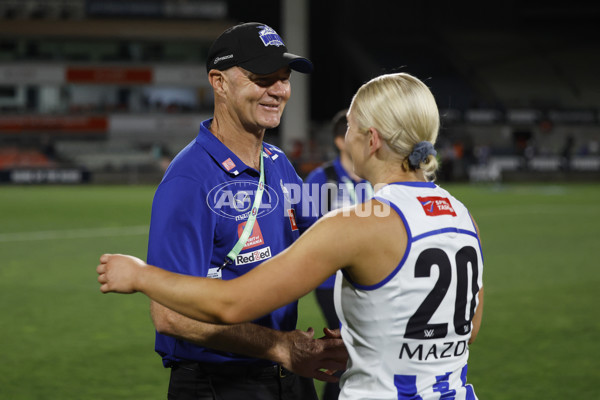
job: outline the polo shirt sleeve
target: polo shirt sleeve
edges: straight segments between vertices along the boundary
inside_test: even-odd
[[[308,184],[315,184],[322,185],[326,183],[327,183],[327,178],[323,168],[322,167],[318,167],[311,171],[307,177],[306,176],[305,183]]]
[[[216,217],[206,204],[206,200],[201,185],[192,179],[177,177],[160,184],[155,194],[153,202],[148,245],[148,263],[167,270],[183,274],[198,276],[207,276],[212,254]]]
[[[308,213],[306,207],[302,205],[309,199],[301,199],[295,206],[296,221],[300,234],[307,230],[319,218],[318,211],[315,211],[314,206],[308,207]],[[303,190],[301,190],[301,196],[304,197],[310,194],[310,190],[308,193],[306,190],[306,185],[296,173],[295,176],[298,184],[301,188],[304,186]]]
[[[318,167],[309,173],[304,182],[307,187],[306,189],[307,191],[313,199],[313,203],[315,206],[311,208],[311,212],[315,212],[318,213],[318,218],[322,217],[326,211],[326,205],[322,204],[328,200],[321,197],[322,186],[329,182],[328,181],[325,171],[322,167]]]

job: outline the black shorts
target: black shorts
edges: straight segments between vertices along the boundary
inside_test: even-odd
[[[244,366],[202,363],[182,363],[172,366],[168,394],[168,400],[318,400],[312,379],[298,376],[276,365],[266,367]]]

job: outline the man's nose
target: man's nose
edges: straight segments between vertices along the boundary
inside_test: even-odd
[[[286,97],[290,92],[290,87],[289,82],[281,80],[276,80],[269,88],[269,94],[279,97]]]

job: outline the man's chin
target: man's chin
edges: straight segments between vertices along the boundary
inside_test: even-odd
[[[278,119],[276,120],[263,121],[261,124],[262,128],[267,129],[272,129],[277,128],[280,124],[280,120]]]

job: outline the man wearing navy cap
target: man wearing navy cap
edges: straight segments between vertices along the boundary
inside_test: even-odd
[[[228,280],[247,272],[288,247],[315,220],[315,216],[303,215],[300,200],[291,201],[288,187],[303,184],[281,149],[263,142],[265,130],[278,126],[284,108],[290,97],[290,71],[310,73],[313,66],[308,59],[289,53],[281,38],[272,28],[260,23],[245,23],[226,30],[213,44],[208,53],[207,72],[214,94],[214,117],[201,123],[199,135],[174,158],[157,190],[153,201],[147,262],[178,273]],[[156,331],[156,349],[171,372],[168,399],[317,399],[311,377],[334,382],[337,378],[319,370],[324,369],[344,369],[347,354],[338,333],[326,330],[326,338],[314,339],[312,330],[305,332],[296,330],[297,303],[289,304],[251,323],[231,326],[206,324],[187,318],[153,302],[151,312]]]

